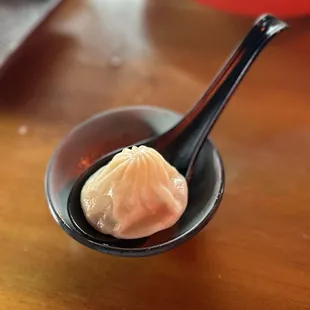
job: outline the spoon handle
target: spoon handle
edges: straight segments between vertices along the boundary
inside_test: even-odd
[[[166,153],[170,160],[184,176],[189,173],[190,164],[198,153],[203,142],[208,135],[216,121],[234,92],[255,59],[269,41],[273,37],[278,33],[288,27],[286,23],[269,15],[262,15],[255,23],[253,27],[219,72],[207,90],[198,102],[186,116],[173,128],[167,132],[163,140],[165,144]]]

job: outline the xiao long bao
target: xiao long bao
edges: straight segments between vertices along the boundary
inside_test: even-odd
[[[81,203],[85,217],[90,225],[103,234],[108,234],[120,239],[131,239],[145,237],[173,226],[179,219],[186,209],[188,197],[188,187],[185,178],[173,167],[155,150],[149,147],[143,146],[137,147],[135,146],[130,149],[126,148],[119,153],[105,166],[100,169],[87,180],[81,192]]]

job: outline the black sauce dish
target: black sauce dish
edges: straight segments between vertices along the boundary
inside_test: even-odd
[[[181,115],[169,110],[156,107],[139,106],[112,110],[96,115],[82,123],[72,130],[61,142],[52,157],[48,165],[45,181],[45,188],[48,205],[51,213],[56,221],[64,231],[77,241],[86,246],[100,252],[120,256],[137,257],[154,255],[171,249],[184,242],[196,234],[207,224],[214,214],[222,198],[224,187],[224,170],[222,161],[218,152],[210,140],[206,139],[196,161],[192,179],[189,185],[189,199],[195,205],[195,209],[188,208],[177,223],[171,228],[146,238],[129,241],[118,240],[110,243],[99,242],[85,236],[82,231],[78,229],[69,216],[67,208],[68,197],[73,186],[81,173],[104,155],[116,149],[131,145],[148,138],[162,134],[179,122]],[[195,196],[198,191],[204,195]]]

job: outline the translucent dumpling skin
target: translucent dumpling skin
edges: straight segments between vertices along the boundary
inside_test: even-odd
[[[187,205],[188,195],[188,188],[185,178],[173,167],[154,149],[144,146],[130,148],[126,148],[115,156],[110,163],[100,169],[88,179],[83,188],[81,194],[81,204],[87,221],[96,229],[105,234],[109,234],[117,238],[124,239],[130,239],[144,237],[173,226],[178,220],[184,212]]]

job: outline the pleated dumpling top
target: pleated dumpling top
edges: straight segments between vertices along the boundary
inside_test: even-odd
[[[172,226],[177,222],[185,210],[188,198],[188,188],[185,178],[172,166],[155,150],[145,146],[135,147],[127,148],[118,153],[108,164],[100,169],[88,179],[83,188],[81,194],[81,204],[87,221],[96,229],[104,234],[108,234],[120,239],[130,239],[144,237],[148,236]]]

